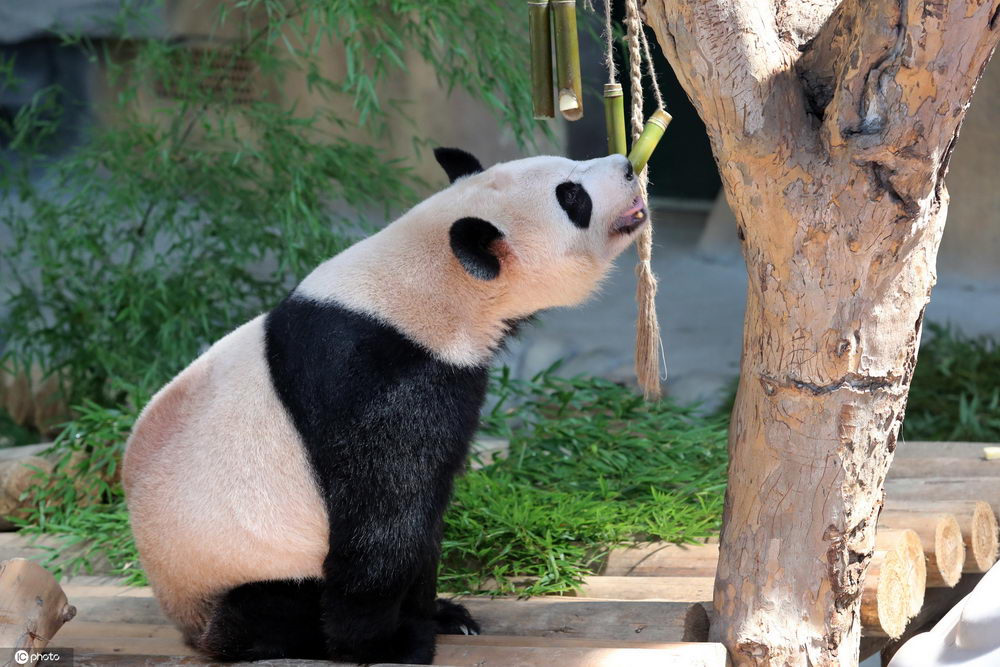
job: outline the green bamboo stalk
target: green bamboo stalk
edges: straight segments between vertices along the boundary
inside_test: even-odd
[[[651,156],[672,118],[664,109],[657,109],[646,122],[642,132],[639,137],[634,143],[628,157],[636,173],[641,173]]]
[[[583,115],[583,99],[575,0],[551,0],[556,52],[556,65],[559,108],[564,118],[571,121],[579,120]]]
[[[616,154],[627,155],[627,150],[624,107],[623,93],[621,84],[613,83],[604,85],[604,102],[608,147],[608,154]]]
[[[549,0],[530,0],[528,4],[529,14],[529,26],[533,111],[535,119],[549,119],[555,117],[553,87],[553,73]]]

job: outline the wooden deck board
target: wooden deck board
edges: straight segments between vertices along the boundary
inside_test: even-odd
[[[439,636],[436,665],[471,666],[577,667],[598,666],[605,667],[677,664],[694,667],[725,667],[726,653],[722,645],[666,642],[615,641],[586,638],[504,636],[485,635],[481,636]],[[66,625],[53,641],[53,645],[73,649],[78,657],[74,664],[119,664],[126,665],[211,664],[182,643],[180,634],[173,626],[158,624],[93,622],[76,621]],[[311,664],[306,661],[269,661],[278,664]]]

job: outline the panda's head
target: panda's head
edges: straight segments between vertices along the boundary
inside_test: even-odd
[[[553,156],[533,157],[499,164],[484,170],[476,158],[458,149],[438,148],[434,154],[453,184],[433,200],[435,215],[446,215],[449,243],[457,271],[465,272],[465,281],[487,287],[507,303],[512,317],[525,316],[545,308],[574,305],[587,298],[604,276],[614,259],[631,243],[648,219],[647,207],[640,196],[639,181],[626,157],[618,155],[580,162]]]

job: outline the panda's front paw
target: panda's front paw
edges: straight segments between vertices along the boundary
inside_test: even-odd
[[[479,635],[482,629],[463,605],[439,597],[436,602],[437,606],[437,611],[435,615],[435,620],[438,634],[473,635]]]

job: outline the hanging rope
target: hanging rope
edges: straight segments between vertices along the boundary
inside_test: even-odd
[[[638,263],[636,267],[637,285],[636,298],[638,306],[636,337],[635,369],[638,381],[647,399],[657,399],[662,395],[660,369],[662,347],[655,305],[657,282],[651,266],[652,240],[652,219],[641,232],[637,241]],[[626,39],[629,57],[629,75],[632,93],[631,122],[633,144],[641,135],[644,124],[641,62],[644,55],[658,108],[664,107],[647,41],[643,29],[637,0],[625,0]],[[639,175],[641,197],[647,202],[648,168],[644,168]],[[606,20],[610,23],[610,0],[605,0]],[[613,55],[607,59],[611,62],[609,73],[613,72]],[[608,32],[608,44],[611,48],[610,26]],[[666,379],[666,365],[662,379]]]
[[[608,74],[608,84],[617,84],[617,67],[614,58],[614,38],[612,16],[611,6],[612,0],[605,0],[604,4],[605,10],[605,25],[604,34],[606,43],[605,64]]]

